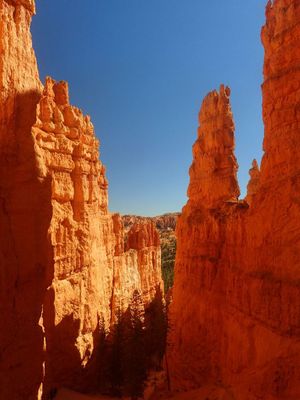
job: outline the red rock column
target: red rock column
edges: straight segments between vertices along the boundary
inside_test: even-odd
[[[220,280],[222,246],[224,245],[226,225],[226,216],[237,204],[239,189],[236,177],[237,163],[234,154],[234,125],[229,100],[230,89],[221,86],[219,92],[214,91],[208,94],[204,100],[199,115],[200,126],[198,132],[198,138],[193,147],[193,161],[190,171],[189,200],[178,220],[176,231],[177,235],[177,249],[175,267],[175,282],[173,290],[173,302],[170,308],[170,323],[171,327],[169,339],[168,361],[173,388],[183,388],[201,385],[212,379],[219,379],[218,361],[221,350],[222,314],[220,308],[221,303]]]

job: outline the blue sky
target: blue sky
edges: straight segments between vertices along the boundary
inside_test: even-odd
[[[109,210],[144,215],[155,215],[170,211],[179,211],[186,202],[186,192],[188,184],[188,171],[192,158],[192,147],[197,135],[198,113],[203,97],[211,90],[223,83],[231,87],[232,93],[231,97],[236,129],[236,153],[239,164],[239,182],[243,195],[248,181],[248,171],[254,156],[260,160],[263,134],[261,111],[261,94],[263,50],[260,40],[260,32],[264,19],[265,1],[212,0],[37,0],[37,13],[32,26],[33,39],[42,80],[48,75],[58,80],[68,80],[70,87],[71,102],[90,115],[101,143],[101,160],[106,164],[109,183]]]

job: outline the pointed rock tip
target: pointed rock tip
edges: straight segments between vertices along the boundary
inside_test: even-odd
[[[212,117],[216,117],[219,113],[220,115],[231,114],[230,97],[231,91],[229,87],[221,84],[219,90],[213,90],[208,93],[204,98],[201,105],[198,117],[199,124],[201,125],[206,120],[210,119]],[[225,107],[221,107],[222,112],[221,113],[219,105],[223,105]],[[230,118],[232,119],[232,115]]]
[[[253,159],[252,164],[252,168],[259,170],[259,167],[256,159]]]
[[[69,103],[69,91],[68,82],[66,81],[62,81],[56,82],[52,77],[48,76],[45,78],[44,95],[48,97],[55,98],[55,102],[60,105],[68,105]]]
[[[229,86],[226,86],[223,84],[220,85],[219,93],[220,95],[224,95],[229,98],[231,93],[231,90]]]
[[[231,93],[231,91],[230,87],[225,85],[222,83],[221,83],[219,88],[219,92],[217,89],[212,90],[206,94],[205,98],[213,96],[214,97],[224,96],[224,95],[229,98]]]

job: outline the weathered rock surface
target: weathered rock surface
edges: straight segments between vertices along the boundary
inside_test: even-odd
[[[108,213],[107,184],[104,165],[99,160],[98,144],[90,118],[69,103],[68,84],[47,78],[44,88],[40,82],[30,34],[30,22],[35,9],[33,0],[14,1],[0,0],[0,103],[0,228],[1,232],[0,251],[0,311],[4,322],[0,328],[0,398],[12,400],[46,398],[51,390],[64,385],[77,389],[82,389],[82,379],[95,349],[100,323],[107,331],[118,315],[128,307],[136,290],[140,293],[145,307],[153,298],[157,290],[163,290],[160,269],[160,247],[157,233],[152,225],[146,224],[133,227],[130,235],[132,244],[125,252],[123,224],[120,216]],[[143,231],[147,237],[143,241]]]
[[[203,386],[216,383],[227,387],[233,398],[247,400],[262,399],[267,400],[300,399],[300,238],[299,209],[300,181],[298,108],[300,101],[300,58],[299,54],[300,28],[300,3],[294,0],[275,0],[267,5],[267,21],[262,31],[262,38],[265,49],[263,96],[263,114],[265,126],[264,155],[260,170],[254,162],[246,201],[237,201],[236,165],[233,151],[232,126],[228,104],[220,108],[219,103],[226,104],[228,93],[222,86],[219,93],[213,92],[204,100],[200,114],[200,125],[199,136],[194,147],[194,159],[190,174],[189,200],[177,224],[178,245],[175,270],[175,282],[170,316],[171,330],[169,341],[168,360],[172,389],[183,389]]]

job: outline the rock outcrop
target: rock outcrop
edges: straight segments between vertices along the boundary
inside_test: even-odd
[[[141,277],[142,291],[143,304],[149,304],[156,294],[158,284],[161,289],[163,288],[163,284],[161,272],[161,262],[160,241],[159,234],[155,227],[154,223],[148,222],[150,223],[142,223],[133,225],[128,234],[127,238],[126,247],[127,251],[133,250],[137,253],[139,270],[139,274]]]
[[[160,246],[157,233],[151,224],[133,227],[130,235],[132,244],[125,252],[123,224],[120,216],[110,214],[108,210],[107,183],[104,166],[99,159],[98,144],[90,118],[69,103],[68,84],[47,78],[44,88],[40,81],[30,35],[30,22],[35,9],[34,0],[0,0],[0,102],[0,227],[1,231],[0,252],[0,311],[4,322],[0,328],[0,399],[46,399],[51,391],[64,385],[78,390],[85,386],[82,380],[95,350],[100,326],[108,331],[120,313],[126,310],[136,292],[140,293],[144,308],[152,301],[157,291],[163,291],[160,269]],[[147,233],[144,241],[140,232]]]
[[[122,217],[126,234],[134,224],[138,224],[148,222],[150,221],[154,223],[159,233],[160,238],[161,250],[161,268],[163,277],[165,292],[167,292],[173,286],[174,274],[174,268],[176,249],[176,240],[175,231],[177,220],[180,214],[178,213],[169,213],[153,217],[144,217],[132,215],[125,215]]]
[[[213,92],[204,100],[200,114],[200,125],[199,136],[194,147],[194,159],[190,174],[189,200],[177,224],[178,247],[175,269],[175,283],[170,314],[171,330],[169,337],[168,360],[172,389],[185,389],[215,384],[226,387],[233,399],[296,400],[300,398],[300,250],[299,198],[300,192],[299,133],[298,112],[300,101],[300,63],[299,52],[300,30],[300,3],[294,0],[276,0],[268,3],[266,13],[267,21],[262,31],[262,39],[265,49],[263,96],[263,116],[265,125],[264,152],[260,170],[254,162],[246,200],[237,200],[236,164],[233,152],[232,125],[229,121],[229,106],[219,107],[222,98],[228,99],[228,92],[222,86],[219,93]],[[207,114],[209,125],[204,119]]]

